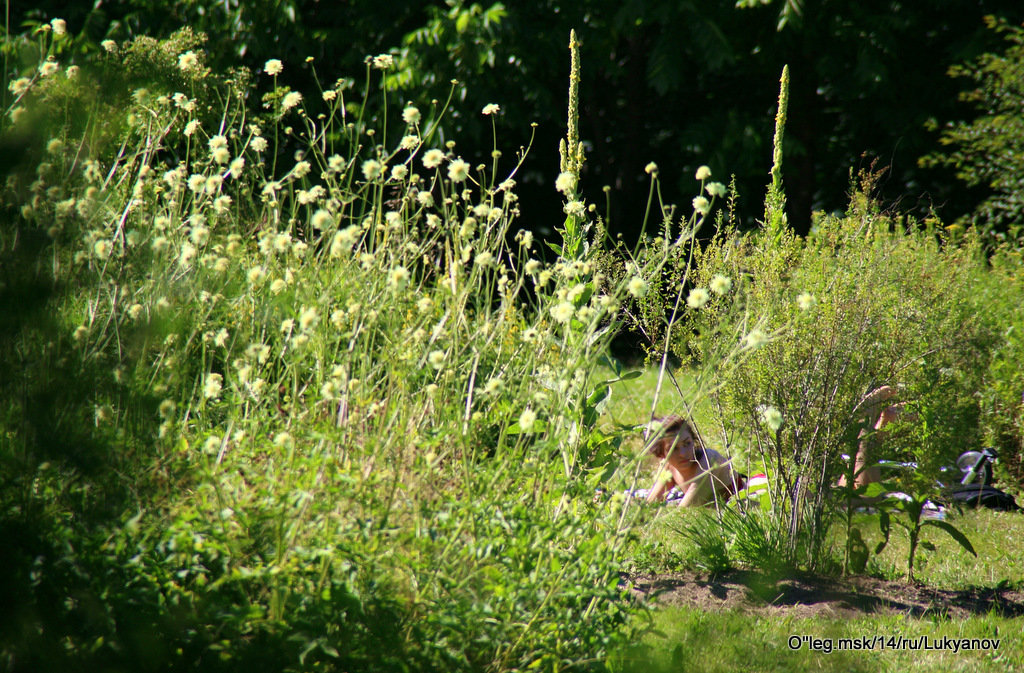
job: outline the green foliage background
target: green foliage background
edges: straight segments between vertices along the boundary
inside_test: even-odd
[[[923,8],[900,2],[849,5],[832,2],[684,2],[653,0],[563,2],[555,0],[509,3],[465,1],[429,2],[244,2],[115,0],[97,5],[81,2],[12,6],[12,29],[20,31],[23,19],[45,21],[59,14],[68,20],[78,52],[96,51],[102,38],[165,37],[182,25],[209,34],[208,63],[220,69],[242,62],[255,70],[271,57],[298,64],[310,55],[325,80],[357,72],[365,55],[391,51],[399,66],[388,85],[409,95],[446,99],[451,78],[473,83],[455,92],[463,104],[453,118],[461,142],[488,150],[489,130],[471,111],[493,101],[501,104],[510,129],[509,146],[526,145],[535,121],[538,146],[551,149],[564,134],[563,104],[567,67],[562,56],[570,28],[579,32],[583,54],[581,136],[592,155],[587,170],[589,198],[599,200],[602,185],[614,187],[610,229],[635,238],[647,188],[639,173],[649,160],[659,163],[663,183],[684,194],[696,166],[707,164],[719,175],[735,174],[742,199],[737,206],[745,227],[752,227],[760,214],[760,198],[776,91],[774,83],[784,63],[792,68],[792,125],[786,142],[789,221],[799,235],[808,233],[812,211],[841,212],[845,206],[849,167],[864,167],[875,158],[891,170],[880,186],[886,198],[925,215],[934,210],[947,222],[971,211],[989,192],[961,190],[953,168],[917,165],[917,158],[939,149],[938,138],[924,123],[975,116],[955,100],[965,83],[947,77],[948,68],[1003,47],[999,37],[987,28],[982,17],[992,14],[1014,25],[1024,20],[1024,11],[1015,0],[959,1]],[[559,170],[552,150],[535,153],[522,176],[526,218],[541,232],[553,231],[557,223],[549,217],[557,205],[548,188]]]
[[[568,139],[598,150],[596,159],[564,161],[572,186],[555,193],[553,172],[521,151],[502,154],[496,136],[540,110],[560,118],[565,80],[550,63],[565,61],[558,4],[537,4],[535,13],[456,3],[399,6],[386,29],[381,9],[341,4],[322,17],[365,32],[367,48],[334,62],[335,37],[303,20],[305,5],[174,4],[161,20],[188,16],[198,29],[102,44],[110,36],[166,29],[150,4],[115,5],[66,14],[73,35],[57,37],[35,25],[5,41],[3,226],[0,230],[0,364],[0,432],[3,588],[16,606],[2,616],[3,665],[12,670],[58,670],[72,665],[125,670],[519,670],[599,667],[637,628],[618,574],[645,551],[634,547],[638,513],[619,492],[636,484],[642,466],[625,439],[635,426],[600,423],[613,384],[630,378],[609,355],[611,339],[628,323],[653,355],[692,363],[694,384],[673,401],[684,409],[714,403],[725,445],[745,465],[769,469],[775,503],[759,525],[767,544],[744,552],[749,558],[828,571],[836,560],[825,544],[841,450],[853,449],[855,401],[878,383],[899,384],[918,416],[893,436],[896,453],[922,463],[918,489],[962,449],[998,441],[1012,478],[1021,478],[1021,259],[1011,245],[986,253],[977,235],[891,214],[871,199],[878,175],[863,172],[846,213],[822,216],[797,237],[823,152],[803,143],[819,97],[856,100],[856,82],[842,80],[809,95],[807,72],[792,73],[784,194],[776,163],[763,229],[751,231],[733,192],[686,163],[726,163],[708,150],[745,137],[760,152],[755,112],[723,117],[709,98],[687,115],[693,90],[748,95],[726,26],[739,10],[644,2],[586,17],[581,126],[570,111]],[[743,9],[764,24],[756,71],[802,52],[777,36],[821,41],[810,8],[788,3]],[[609,175],[627,204],[642,183],[648,231],[636,249],[606,237],[610,223],[587,209],[588,191]],[[708,64],[694,89],[667,37],[686,26]],[[510,228],[517,221],[564,236],[549,264],[532,234]],[[874,118],[840,111],[824,148],[835,151],[844,132]],[[562,126],[540,118],[535,142],[553,151]],[[687,124],[666,129],[646,117],[663,104]],[[393,39],[394,68],[363,60]],[[682,209],[661,192],[691,192],[695,173],[700,196]],[[478,95],[445,77],[488,74]],[[526,44],[519,60],[499,57],[512,35]],[[285,59],[286,77],[265,73],[267,58]],[[893,43],[874,31],[860,56]],[[481,101],[500,103],[503,116],[481,112]],[[767,163],[747,153],[762,182]],[[782,425],[766,423],[768,406],[781,414]],[[341,76],[364,71],[372,86]],[[908,30],[900,17],[878,29]],[[520,198],[534,186],[550,199]],[[228,66],[249,59],[253,72]]]

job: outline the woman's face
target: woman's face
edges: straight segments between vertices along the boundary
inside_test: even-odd
[[[691,455],[694,449],[694,439],[691,433],[685,428],[681,428],[673,437],[669,438],[671,451],[685,455]]]

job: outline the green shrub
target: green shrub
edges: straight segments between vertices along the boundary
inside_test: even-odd
[[[723,436],[731,437],[738,450],[746,444],[748,457],[767,466],[772,485],[774,515],[787,522],[792,553],[801,530],[811,540],[804,563],[815,566],[829,522],[832,486],[842,471],[840,453],[855,454],[861,425],[855,410],[864,395],[882,384],[894,385],[918,420],[901,423],[888,437],[881,458],[917,460],[921,466],[914,478],[928,485],[941,466],[978,441],[978,402],[974,394],[981,386],[995,334],[973,294],[974,283],[987,272],[978,244],[968,241],[961,245],[939,242],[934,231],[882,214],[864,195],[857,195],[846,216],[821,218],[806,242],[776,231],[744,235],[726,227],[697,259],[694,284],[708,288],[716,276],[735,279],[736,295],[714,298],[699,309],[687,312],[689,351],[678,345],[679,356],[719,362],[727,352],[739,352],[728,367],[718,368],[714,398],[720,411]]]
[[[997,327],[999,337],[993,351],[984,386],[979,390],[981,405],[981,431],[986,444],[997,447],[1004,485],[1019,488],[1024,482],[1024,372],[1020,364],[1024,359],[1024,280],[1021,274],[1022,261],[1020,252],[1002,248],[990,257],[991,272],[976,288],[979,304]]]

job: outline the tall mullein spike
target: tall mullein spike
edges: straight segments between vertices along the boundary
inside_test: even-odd
[[[765,201],[765,216],[764,225],[773,240],[780,240],[787,225],[787,220],[785,210],[785,193],[783,187],[782,173],[783,155],[783,140],[787,113],[789,90],[789,73],[787,64],[783,69],[780,81],[780,91],[773,146],[773,163],[770,174],[771,179]]]
[[[578,105],[580,74],[581,68],[579,54],[579,42],[576,35],[575,30],[571,30],[569,43],[571,62],[568,100],[568,124],[565,151],[562,156],[562,170],[578,174],[582,164],[582,153],[579,138],[578,120],[579,114]]]
[[[773,162],[771,173],[772,187],[777,191],[781,191],[782,187],[783,139],[787,114],[789,91],[789,76],[788,65],[784,65],[780,81],[780,89],[773,144]]]

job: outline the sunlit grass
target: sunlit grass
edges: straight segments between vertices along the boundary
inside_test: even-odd
[[[832,618],[825,617],[799,618],[780,613],[707,612],[695,609],[664,608],[654,614],[651,632],[637,645],[619,654],[614,669],[626,673],[658,673],[683,670],[697,673],[738,670],[747,671],[805,671],[931,673],[1020,670],[1024,663],[1024,641],[1020,637],[1022,620],[983,615],[960,621],[909,618],[897,615]],[[999,650],[958,652],[917,649],[861,651],[838,651],[838,638],[857,639],[876,636],[912,639],[924,637],[934,646],[934,639],[949,638],[1000,639]],[[798,650],[790,649],[789,640],[793,635],[828,640],[834,651],[811,651],[803,642]]]

